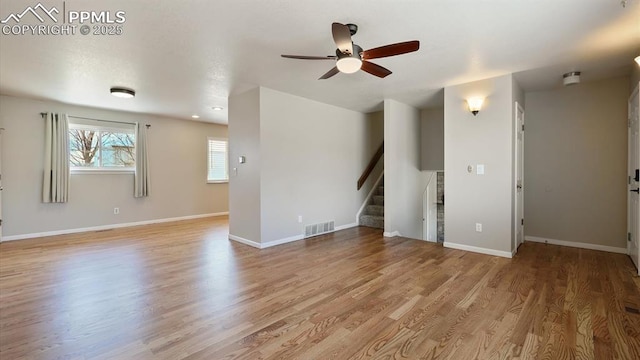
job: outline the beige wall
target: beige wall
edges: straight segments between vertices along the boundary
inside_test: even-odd
[[[334,220],[336,227],[355,225],[356,215],[372,186],[373,180],[369,180],[364,188],[357,190],[357,180],[382,140],[381,117],[375,114],[368,115],[325,104],[265,88],[260,88],[230,98],[230,115],[229,124],[232,164],[238,155],[253,154],[255,168],[248,172],[241,164],[237,177],[231,177],[230,205],[231,234],[261,246],[293,240],[302,237],[304,225]],[[252,216],[239,215],[236,211],[244,211]],[[248,136],[241,143],[240,136]],[[298,223],[298,216],[302,216],[302,223]],[[257,211],[260,219],[254,219]],[[247,164],[252,160],[247,156]]]
[[[223,212],[228,211],[228,184],[207,184],[207,137],[227,137],[227,126],[183,120],[178,120],[148,115],[120,112],[5,96],[0,96],[0,126],[4,128],[2,149],[3,217],[3,236],[13,236],[178,217]],[[152,125],[149,131],[149,156],[151,180],[150,197],[137,199],[133,197],[133,174],[71,174],[69,202],[64,204],[45,204],[41,202],[41,194],[44,148],[44,124],[39,112],[61,112],[76,116],[130,122],[140,122]],[[113,215],[113,207],[120,207],[120,215]]]
[[[445,88],[445,122],[444,126],[445,148],[445,246],[455,247],[507,256],[511,255],[512,211],[512,117],[513,83],[511,74],[499,77]],[[469,112],[466,102],[467,97],[485,97],[484,104],[479,114],[475,117]],[[476,175],[476,164],[485,164],[485,175]],[[483,223],[483,232],[475,232],[475,223]],[[473,165],[473,173],[468,173],[466,168]]]
[[[626,247],[626,170],[627,148],[627,104],[629,79],[624,77],[576,85],[548,91],[526,93],[525,170],[525,235],[567,241],[602,245],[622,248]]]
[[[444,108],[436,108],[434,109],[425,109],[421,111],[421,170],[441,171],[444,170]]]
[[[256,88],[247,92],[229,97],[229,167],[230,171],[229,194],[229,231],[232,235],[257,242],[261,241],[260,234],[261,225],[260,218],[260,178],[261,164],[260,141],[260,89]],[[245,164],[240,164],[238,160],[240,156],[245,156],[246,160]]]
[[[631,75],[630,84],[629,94],[631,94],[638,85],[640,85],[640,65],[638,64],[634,61],[632,65],[632,71]]]
[[[392,100],[386,99],[384,103],[385,169],[385,236],[392,236],[397,235],[417,239],[423,239],[422,223],[423,219],[423,196],[429,177],[432,173],[420,170],[420,161],[421,139],[420,127],[421,119],[419,110],[408,105]]]

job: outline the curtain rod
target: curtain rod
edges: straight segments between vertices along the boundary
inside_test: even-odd
[[[68,115],[70,117],[82,119],[89,120],[104,122],[127,124],[136,125],[136,123],[132,122],[125,122],[119,121],[107,120],[91,118]],[[40,115],[43,117],[47,115],[49,113],[45,112],[41,112]],[[152,126],[149,124],[144,125],[148,128]]]

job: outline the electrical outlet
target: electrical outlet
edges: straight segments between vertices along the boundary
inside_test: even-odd
[[[476,222],[475,227],[476,232],[482,232],[482,225],[481,223],[477,223]]]
[[[116,206],[113,210],[113,214],[116,215],[120,214],[119,213],[119,208],[117,207]]]

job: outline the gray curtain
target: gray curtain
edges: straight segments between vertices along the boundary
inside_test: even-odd
[[[138,123],[136,126],[136,159],[135,157],[136,164],[134,180],[134,197],[138,198],[141,197],[147,197],[149,194],[150,180],[148,166],[147,137],[147,127],[143,124]]]
[[[47,113],[45,121],[45,152],[43,182],[42,201],[45,203],[64,203],[68,201],[69,183],[69,149],[68,126],[68,116],[65,114]]]

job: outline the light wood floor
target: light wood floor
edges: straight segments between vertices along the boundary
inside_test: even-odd
[[[227,218],[216,218],[21,241],[0,244],[0,359],[399,359],[509,359],[640,359],[640,283],[627,256],[532,243],[525,243],[514,260],[463,252],[416,240],[383,238],[377,229],[353,228],[331,235],[260,250],[227,240]]]

